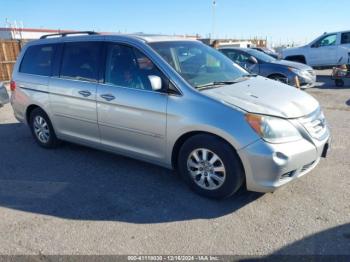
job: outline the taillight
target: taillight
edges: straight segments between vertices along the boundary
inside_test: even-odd
[[[11,91],[15,91],[16,87],[16,82],[12,80],[10,83],[10,89]]]

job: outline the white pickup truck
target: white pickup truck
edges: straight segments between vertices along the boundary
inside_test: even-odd
[[[326,33],[316,39],[310,43],[304,46],[293,48],[289,48],[282,50],[282,55],[283,59],[293,61],[304,63],[309,65],[313,67],[320,67],[318,68],[337,66],[346,64],[350,64],[350,31],[344,31],[342,32]]]

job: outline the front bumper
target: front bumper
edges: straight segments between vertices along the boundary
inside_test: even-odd
[[[311,75],[310,73],[310,76],[298,76],[296,75],[290,79],[289,80],[290,85],[295,86],[300,85],[300,88],[304,89],[311,88],[316,86],[316,75]],[[297,77],[299,82],[300,83],[297,83],[295,77]]]
[[[293,142],[281,144],[271,144],[261,140],[254,143],[239,151],[238,152],[244,167],[246,175],[246,182],[247,190],[259,192],[273,192],[278,188],[306,174],[316,167],[320,160],[324,151],[325,146],[330,142],[328,129],[327,134],[322,141],[316,141],[305,139]]]

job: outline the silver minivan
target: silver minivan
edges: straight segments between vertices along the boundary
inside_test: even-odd
[[[12,93],[11,102],[17,119],[28,124],[37,143],[44,148],[55,148],[61,140],[81,144],[146,161],[176,170],[195,191],[207,197],[222,198],[230,196],[243,186],[252,191],[270,192],[311,171],[328,152],[330,135],[320,104],[311,96],[290,86],[248,73],[219,52],[197,41],[164,36],[132,35],[103,35],[90,32],[82,32],[78,35],[68,34],[45,36],[39,40],[28,43],[23,49],[15,66],[11,86]]]

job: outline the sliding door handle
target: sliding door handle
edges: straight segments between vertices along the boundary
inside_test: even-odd
[[[91,92],[87,91],[79,91],[78,93],[84,97],[88,97],[91,96]]]
[[[101,95],[101,98],[105,99],[107,101],[111,101],[115,99],[115,96],[108,94],[103,94],[105,95]]]

